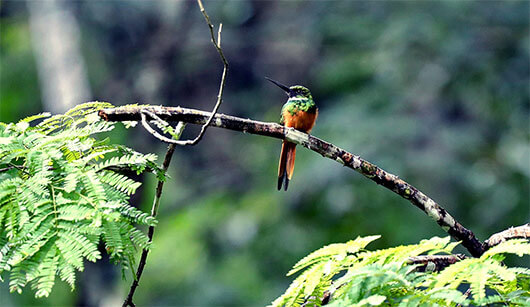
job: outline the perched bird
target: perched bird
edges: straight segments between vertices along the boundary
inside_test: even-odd
[[[318,110],[310,92],[307,88],[299,85],[288,87],[272,79],[265,78],[284,90],[288,96],[288,100],[283,106],[281,112],[281,124],[287,127],[292,127],[302,132],[309,133],[314,125],[318,114]],[[284,140],[282,144],[278,173],[278,191],[284,186],[286,192],[289,182],[292,177],[294,169],[296,152],[296,144]]]

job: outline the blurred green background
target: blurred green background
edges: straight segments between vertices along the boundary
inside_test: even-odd
[[[206,9],[215,24],[223,22],[222,45],[230,66],[221,113],[267,121],[278,121],[285,94],[264,79],[266,75],[288,85],[301,84],[310,88],[321,112],[312,134],[353,152],[406,180],[443,205],[452,215],[484,241],[493,233],[530,221],[530,146],[529,105],[530,78],[529,1],[368,2],[360,1],[204,1]],[[154,242],[135,300],[136,305],[211,306],[265,305],[281,294],[292,279],[284,275],[297,260],[323,245],[373,234],[383,235],[371,248],[380,248],[413,243],[425,238],[446,235],[435,222],[408,202],[354,172],[307,150],[299,148],[294,177],[287,192],[276,192],[276,177],[280,140],[212,128],[198,146],[177,148],[161,202]],[[215,102],[222,65],[210,41],[208,29],[194,1],[54,1],[42,2],[1,1],[0,12],[0,121],[9,122],[43,111],[64,112],[68,105],[93,100],[107,101],[117,105],[139,103],[211,109]],[[74,292],[59,281],[48,299],[35,300],[29,287],[22,295],[10,294],[6,282],[0,283],[0,306],[37,305],[120,305],[132,280],[129,274],[124,282],[118,269],[104,260],[86,267]],[[143,152],[165,153],[165,146],[138,127],[126,131],[121,125],[110,135],[112,142],[125,144]],[[154,176],[144,176],[144,184],[132,203],[148,212],[156,184]],[[198,128],[189,128],[184,136],[193,137]],[[528,265],[516,259],[513,264]]]

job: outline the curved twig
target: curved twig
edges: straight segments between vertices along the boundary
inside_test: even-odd
[[[201,0],[197,0],[200,10],[203,15],[210,30],[211,40],[219,55],[222,61],[223,65],[223,70],[222,74],[216,103],[210,116],[206,122],[202,126],[200,132],[197,137],[192,140],[174,140],[164,137],[153,130],[147,130],[161,140],[168,143],[173,144],[184,146],[189,145],[195,145],[201,140],[205,133],[207,128],[211,123],[221,104],[225,85],[226,78],[228,70],[228,62],[225,57],[223,51],[221,47],[221,42],[222,22],[219,27],[216,40],[214,33],[214,27],[208,15],[205,10]]]
[[[455,239],[462,242],[463,246],[475,257],[481,256],[484,251],[484,246],[473,233],[458,222],[443,208],[429,197],[407,182],[369,162],[330,143],[292,128],[287,128],[276,123],[268,123],[221,114],[215,114],[213,118],[211,113],[198,110],[178,107],[145,106],[140,107],[136,106],[99,110],[99,116],[108,121],[141,121],[141,114],[146,110],[154,114],[159,118],[165,121],[180,121],[195,124],[206,124],[211,117],[211,126],[282,139],[301,145],[360,173],[371,180],[391,190],[395,193],[408,200],[432,218],[448,233]]]
[[[147,110],[142,110],[141,114],[141,122],[143,127],[151,134],[160,140],[164,142],[172,144],[179,145],[178,140],[174,139],[170,139],[162,135],[152,128],[147,121],[145,114],[148,114],[153,120],[163,123],[161,124],[166,124],[166,122],[162,120],[155,114]],[[185,126],[186,125],[181,122],[177,125],[177,135],[181,135],[183,130]]]
[[[159,139],[170,144],[168,147],[162,167],[163,171],[166,172],[169,166],[176,145],[195,145],[201,140],[217,112],[222,102],[222,99],[228,67],[228,63],[224,55],[220,43],[221,39],[222,23],[219,27],[216,41],[213,30],[213,26],[205,10],[201,0],[197,0],[200,10],[204,17],[210,30],[211,40],[220,56],[223,63],[223,70],[217,100],[212,112],[208,119],[203,125],[200,132],[195,139],[182,141],[178,140],[185,127],[185,122],[179,122],[176,131],[177,139],[170,139],[160,134],[149,125],[146,118],[146,113],[155,121],[164,122],[157,115],[146,110],[140,113],[142,125],[147,130],[153,135]],[[128,295],[123,304],[124,307],[129,306],[134,307],[133,298],[136,288],[138,287],[139,281],[144,269],[149,249],[145,248],[142,252],[141,258],[137,270],[135,277],[129,291]],[[151,212],[151,217],[156,217],[161,196],[164,183],[165,182],[159,179]],[[148,230],[148,234],[149,242],[152,242],[155,228],[151,225]]]

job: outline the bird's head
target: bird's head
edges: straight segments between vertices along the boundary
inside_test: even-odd
[[[266,77],[265,78],[285,91],[289,98],[307,98],[312,99],[312,96],[308,88],[305,87],[300,85],[296,85],[289,87],[286,86],[276,81]]]

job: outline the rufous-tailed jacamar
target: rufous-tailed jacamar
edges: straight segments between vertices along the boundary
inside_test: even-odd
[[[265,78],[285,91],[289,97],[287,101],[283,106],[281,112],[281,122],[284,126],[293,128],[306,133],[310,132],[314,125],[318,114],[318,110],[310,92],[306,87],[297,85],[289,87],[271,79]],[[296,144],[284,140],[282,144],[278,173],[278,191],[284,186],[286,192],[288,184],[292,177],[294,169],[296,152]]]

